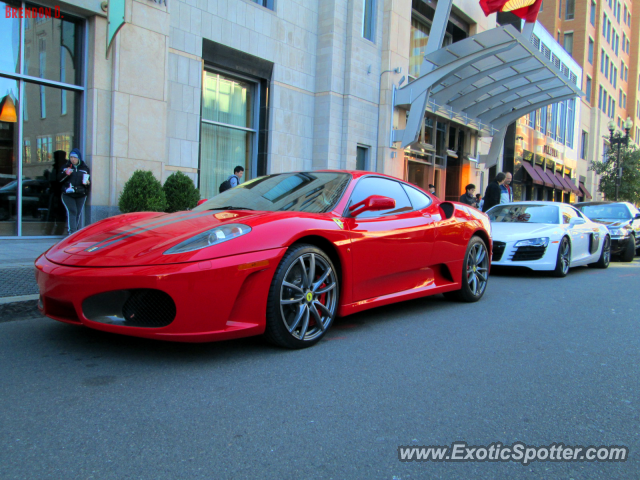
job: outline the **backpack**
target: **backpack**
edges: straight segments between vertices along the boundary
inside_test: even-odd
[[[230,182],[231,178],[236,177],[236,187],[239,182],[237,177],[234,173],[234,175],[232,175],[226,180],[221,183],[219,187],[219,193],[221,193],[231,188],[233,188]]]
[[[231,185],[229,179],[227,179],[220,184],[219,189],[219,193],[221,193],[231,188]]]

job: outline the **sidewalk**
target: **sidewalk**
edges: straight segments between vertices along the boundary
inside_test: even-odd
[[[35,259],[56,243],[62,239],[61,237],[42,239],[30,239],[26,236],[19,239],[0,239],[0,322],[12,320],[16,318],[35,317],[40,315],[37,310],[38,288],[35,281],[34,266]]]

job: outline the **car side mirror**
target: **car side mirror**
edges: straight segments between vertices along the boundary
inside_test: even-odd
[[[569,225],[572,226],[582,225],[586,223],[587,222],[583,219],[578,217],[574,217],[570,219],[570,221]]]
[[[208,201],[208,199],[202,199],[197,202],[197,206],[198,206]]]
[[[637,213],[634,218],[634,220],[639,220],[640,218],[640,213]]]
[[[362,201],[349,207],[350,214],[354,217],[366,211],[377,211],[395,208],[396,204],[395,200],[388,197],[377,195],[371,195]]]

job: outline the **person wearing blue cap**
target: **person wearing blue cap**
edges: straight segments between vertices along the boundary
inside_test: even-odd
[[[89,190],[90,182],[90,169],[83,160],[79,149],[75,148],[69,153],[69,160],[58,174],[58,181],[62,183],[62,202],[67,212],[68,223],[67,226],[69,234],[75,233],[79,228],[81,217]]]

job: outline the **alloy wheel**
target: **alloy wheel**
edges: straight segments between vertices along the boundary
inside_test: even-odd
[[[562,271],[565,276],[568,272],[570,267],[570,246],[568,240],[564,239],[560,247],[560,259],[562,266]]]
[[[486,248],[483,242],[478,242],[471,247],[468,253],[466,265],[467,269],[466,273],[468,286],[471,292],[474,296],[478,296],[482,294],[487,285],[488,277],[489,260]]]
[[[321,335],[328,327],[336,311],[338,297],[336,275],[330,264],[320,255],[313,253],[306,253],[297,258],[289,267],[284,276],[280,290],[280,308],[281,318],[285,327],[294,338],[305,341],[310,341]]]

